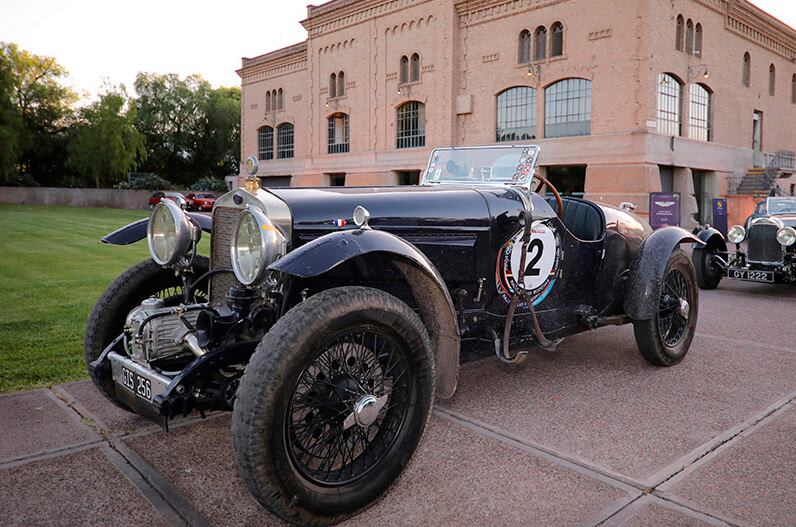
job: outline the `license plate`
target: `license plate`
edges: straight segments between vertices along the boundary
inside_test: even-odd
[[[774,282],[774,271],[765,271],[729,268],[728,271],[728,277],[730,278],[747,281],[770,283]]]
[[[122,384],[134,393],[139,397],[149,401],[152,401],[152,386],[150,380],[124,367],[122,369]]]

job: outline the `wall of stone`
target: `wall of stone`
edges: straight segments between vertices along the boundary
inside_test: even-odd
[[[9,204],[26,204],[81,207],[92,207],[145,210],[149,208],[147,201],[153,191],[143,190],[94,189],[57,188],[41,187],[0,187],[0,203]]]

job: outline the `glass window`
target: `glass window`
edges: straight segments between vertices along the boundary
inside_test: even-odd
[[[290,123],[283,123],[277,127],[277,158],[279,159],[294,158],[294,126]]]
[[[769,70],[769,95],[774,97],[776,90],[776,70],[775,66],[771,63]]]
[[[742,82],[745,87],[750,87],[751,67],[751,60],[750,53],[746,52],[743,59],[743,65]]]
[[[676,49],[679,51],[683,51],[683,47],[684,29],[685,23],[684,19],[682,15],[678,15],[677,19],[676,34]]]
[[[524,30],[519,34],[518,41],[518,64],[526,64],[530,62],[531,52],[531,34],[529,30]]]
[[[328,182],[329,186],[345,186],[346,177],[346,173],[332,173],[328,175]]]
[[[274,153],[273,149],[274,143],[274,139],[273,128],[269,126],[264,126],[258,129],[258,160],[269,160],[273,159]]]
[[[417,101],[409,101],[398,108],[397,113],[397,148],[409,148],[425,146],[425,128],[424,105]]]
[[[546,58],[547,54],[547,30],[544,26],[540,26],[535,30],[534,39],[535,50],[534,57],[535,60],[541,60]]]
[[[419,54],[416,53],[412,55],[411,60],[410,78],[411,82],[415,82],[420,80],[420,59]]]
[[[337,97],[341,97],[345,95],[346,86],[345,88],[345,73],[341,71],[341,72],[338,73],[338,80]]]
[[[682,89],[682,84],[675,78],[669,74],[663,73],[658,76],[657,83],[657,132],[669,136],[681,136]]]
[[[591,133],[591,114],[592,96],[591,81],[584,79],[573,78],[561,80],[545,89],[545,137],[558,137],[588,135]]]
[[[686,53],[690,55],[693,54],[694,34],[694,28],[692,20],[688,19],[686,24],[686,28],[685,49]]]
[[[529,87],[514,87],[504,91],[497,96],[497,109],[496,142],[520,141],[536,139],[536,89]]]
[[[271,92],[269,89],[266,94],[266,102],[265,100],[266,107],[266,111],[271,111]]]
[[[702,141],[711,141],[711,93],[706,87],[700,84],[692,84],[690,87],[689,99],[690,97],[689,118],[689,138]]]
[[[334,99],[337,95],[337,77],[336,73],[332,73],[330,76],[329,85],[329,97]]]
[[[702,57],[702,49],[703,33],[701,23],[697,23],[695,29],[694,51],[694,55],[698,57]]]
[[[400,72],[399,83],[405,83],[409,82],[409,58],[405,55],[401,57],[400,64]]]
[[[346,153],[349,152],[349,115],[342,113],[332,115],[328,119],[328,154]]]
[[[278,92],[277,101],[277,109],[281,109],[280,110],[284,108],[283,96],[283,92],[282,88],[279,88],[277,94]]]
[[[551,44],[551,57],[557,57],[563,55],[563,49],[564,27],[560,22],[555,22],[551,28],[552,35]]]

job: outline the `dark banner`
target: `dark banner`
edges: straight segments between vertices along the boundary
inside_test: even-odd
[[[662,192],[650,193],[649,208],[649,222],[652,228],[656,229],[667,226],[680,226],[680,193]]]
[[[726,237],[728,228],[728,221],[727,200],[724,198],[715,198],[712,200],[713,204],[713,209],[712,214],[713,218],[712,222],[712,226],[720,232]]]

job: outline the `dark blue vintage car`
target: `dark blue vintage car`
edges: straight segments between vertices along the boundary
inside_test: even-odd
[[[716,229],[707,227],[699,232],[698,236],[705,244],[694,250],[692,256],[699,286],[704,289],[715,289],[723,277],[736,280],[770,283],[796,284],[796,197],[769,197],[762,208],[759,203],[755,212],[747,221],[746,226],[734,225],[728,229],[726,240],[734,245],[734,251],[729,253],[725,239]]]
[[[698,292],[694,267],[679,245],[703,242],[678,227],[653,231],[631,211],[560,195],[551,183],[535,174],[538,146],[504,146],[434,149],[419,187],[260,189],[255,158],[247,159],[247,185],[217,199],[211,217],[189,213],[164,199],[148,218],[109,234],[103,241],[123,245],[147,238],[152,258],[125,272],[106,290],[89,317],[85,345],[86,363],[97,388],[118,406],[167,424],[169,418],[195,410],[232,410],[235,454],[240,473],[254,496],[268,509],[293,523],[330,524],[356,512],[384,492],[401,472],[418,445],[435,397],[446,399],[455,393],[460,361],[495,354],[502,362],[519,363],[530,352],[553,352],[566,336],[607,325],[632,324],[643,358],[658,366],[672,366],[684,358],[692,342],[698,315]],[[212,232],[210,260],[196,254],[201,231]]]

